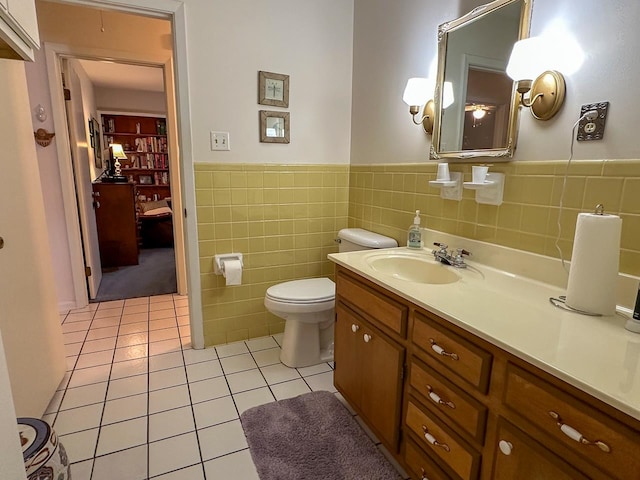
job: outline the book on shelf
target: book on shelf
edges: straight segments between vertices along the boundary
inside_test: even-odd
[[[167,153],[167,143],[166,138],[160,137],[141,137],[135,139],[135,151],[139,152]]]

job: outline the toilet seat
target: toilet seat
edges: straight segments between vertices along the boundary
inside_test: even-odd
[[[266,298],[276,302],[303,305],[330,302],[334,301],[335,297],[335,283],[327,278],[313,278],[286,282],[272,286],[266,292]]]

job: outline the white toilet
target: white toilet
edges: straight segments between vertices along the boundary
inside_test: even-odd
[[[333,360],[335,290],[335,283],[327,278],[315,278],[286,282],[272,286],[267,290],[264,302],[266,308],[272,313],[286,320],[281,356],[281,362],[290,367],[302,367],[319,364]],[[358,228],[341,229],[338,234],[339,252],[396,247],[397,243],[394,239]]]

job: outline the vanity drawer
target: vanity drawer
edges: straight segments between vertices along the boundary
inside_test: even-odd
[[[412,339],[413,343],[428,355],[475,387],[483,393],[487,392],[490,376],[492,360],[492,355],[456,334],[439,325],[418,311],[416,311]]]
[[[372,289],[362,284],[338,271],[337,280],[337,290],[341,298],[346,302],[354,306],[393,331],[403,336],[405,336],[408,307],[397,302],[378,291]]]
[[[480,443],[483,444],[487,414],[487,408],[433,370],[422,363],[414,360],[411,364],[409,381],[412,388],[426,398],[425,403],[430,402],[435,408],[446,416]]]
[[[628,479],[639,478],[640,466],[640,434],[591,406],[571,396],[565,392],[528,372],[509,363],[507,370],[504,404],[519,414],[582,457],[586,460],[607,472],[612,478]]]
[[[417,446],[410,438],[405,445],[404,460],[409,470],[409,473],[413,475],[412,478],[435,480],[450,480],[450,477],[444,473],[436,463]]]
[[[480,454],[473,452],[471,448],[467,448],[450,434],[428,413],[419,408],[409,399],[406,412],[405,423],[410,430],[422,440],[421,444],[425,449],[433,452],[437,457],[441,459],[458,475],[464,480],[477,479],[480,461]]]

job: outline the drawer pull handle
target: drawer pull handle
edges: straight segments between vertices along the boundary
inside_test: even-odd
[[[553,411],[548,411],[549,415],[556,421],[557,426],[559,426],[561,431],[568,437],[575,441],[584,445],[594,445],[604,452],[609,453],[611,452],[611,448],[605,443],[599,440],[591,441],[585,438],[579,431],[572,427],[567,424],[563,423],[561,418],[559,414]]]
[[[457,354],[445,351],[445,349],[438,345],[434,339],[430,338],[429,341],[431,344],[431,348],[438,354],[443,356],[447,356],[454,360],[458,360],[459,358]]]
[[[424,437],[430,444],[441,448],[447,452],[450,452],[450,448],[446,443],[442,443],[438,442],[436,438],[431,434],[429,432],[426,426],[422,424],[422,428],[424,433]]]
[[[351,329],[353,333],[356,333],[359,329],[360,327],[358,325],[354,324],[352,324]]]
[[[507,456],[509,456],[512,452],[513,447],[512,443],[509,442],[505,440],[500,440],[499,444],[499,448],[502,453]]]
[[[365,343],[368,343],[372,338],[372,336],[368,334],[364,334],[363,337]]]
[[[432,387],[430,385],[426,385],[427,388],[429,392],[429,396],[432,401],[437,404],[447,406],[451,408],[451,409],[455,409],[456,407],[454,403],[450,401],[446,401],[441,398],[438,394],[434,392]]]

